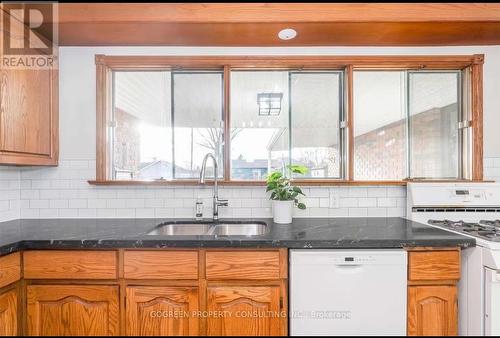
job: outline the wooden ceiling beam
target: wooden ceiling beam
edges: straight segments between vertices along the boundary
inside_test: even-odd
[[[159,3],[60,3],[59,8],[59,22],[64,23],[73,23],[84,22],[88,23],[133,22],[196,23],[249,23],[253,22],[268,23],[288,22],[292,23],[307,22],[311,23],[328,22],[436,22],[500,22],[500,4],[492,3],[356,3],[346,4],[310,3]]]

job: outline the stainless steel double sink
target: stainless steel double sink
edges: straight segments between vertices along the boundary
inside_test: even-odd
[[[173,222],[167,222],[159,224],[159,225],[146,235],[169,236],[258,236],[266,234],[269,230],[267,224],[263,222],[245,222],[231,221],[209,222],[201,221],[197,222],[189,221],[177,221]]]

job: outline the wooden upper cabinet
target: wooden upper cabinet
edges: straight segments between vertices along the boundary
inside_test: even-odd
[[[13,68],[3,67],[0,72],[0,164],[31,165],[58,165],[58,67],[56,53],[53,55],[29,55],[33,57],[43,56],[45,61],[50,65],[46,58],[50,58],[52,63],[50,67],[41,68],[27,67],[23,68],[19,67]],[[29,43],[26,38],[28,34],[24,31],[25,43]],[[16,56],[6,55],[6,59],[10,57],[15,60]],[[30,61],[36,64],[43,64],[39,61]],[[44,40],[44,44],[50,44],[50,41]],[[57,46],[53,47],[57,51]]]
[[[408,288],[408,323],[407,332],[409,336],[456,336],[458,328],[457,305],[457,290],[456,286],[412,286]]]
[[[176,336],[199,335],[198,302],[198,290],[194,287],[128,287],[126,291],[126,331],[127,335],[138,336]]]
[[[0,164],[36,165],[58,165],[58,104],[57,95],[58,77],[56,69],[48,70],[13,70],[5,69],[1,71],[0,130]]]
[[[14,336],[18,335],[18,297],[16,289],[14,289],[1,294],[0,295],[0,336]]]
[[[118,287],[114,286],[86,285],[29,285],[27,289],[27,329],[28,335],[57,336],[93,336],[97,335],[102,336],[119,335],[119,308]]]
[[[208,318],[208,335],[215,336],[273,336],[280,335],[282,331],[282,322],[280,316],[280,287],[276,286],[219,286],[208,288],[207,298],[208,304],[208,312],[218,314]]]

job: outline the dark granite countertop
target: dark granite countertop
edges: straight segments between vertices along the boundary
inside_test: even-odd
[[[0,223],[0,256],[23,249],[67,249],[90,248],[153,248],[176,247],[233,247],[254,248],[271,247],[304,248],[394,248],[417,246],[433,246],[437,247],[454,246],[466,247],[475,245],[475,239],[400,218],[295,218],[292,224],[286,225],[273,224],[272,219],[252,219],[252,221],[263,221],[269,225],[270,231],[265,235],[249,237],[239,236],[224,237],[220,236],[155,236],[147,235],[157,224],[167,221],[181,221],[177,219],[30,219],[16,220]]]

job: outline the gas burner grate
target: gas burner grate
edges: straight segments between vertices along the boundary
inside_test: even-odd
[[[439,226],[448,229],[461,232],[466,233],[473,236],[486,239],[490,241],[500,242],[500,220],[482,220],[478,223],[472,222],[466,222],[462,220],[454,221],[445,219],[443,220],[429,220],[428,222],[429,224]]]
[[[485,225],[489,226],[500,227],[500,220],[480,220],[479,223]]]
[[[454,212],[452,213],[461,212],[471,212],[475,213],[480,212],[500,212],[500,207],[436,207],[428,206],[430,207],[423,206],[421,207],[413,207],[412,210],[414,212]]]

